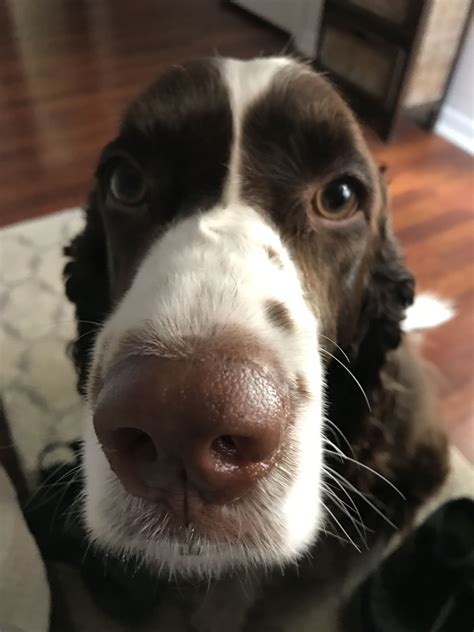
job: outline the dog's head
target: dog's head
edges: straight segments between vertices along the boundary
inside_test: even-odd
[[[85,230],[68,248],[67,290],[80,320],[75,356],[91,413],[84,436],[86,522],[93,538],[113,550],[139,555],[173,572],[211,574],[229,567],[281,564],[296,558],[315,541],[324,519],[322,484],[325,417],[341,403],[357,423],[364,403],[361,395],[339,391],[331,376],[331,366],[346,352],[364,372],[358,378],[369,391],[388,350],[399,345],[402,312],[412,298],[412,280],[402,264],[388,226],[384,185],[351,112],[327,81],[305,66],[285,58],[249,60],[206,60],[174,68],[150,87],[127,111],[117,138],[104,149],[97,169],[96,186],[90,197]],[[104,324],[94,337],[95,322]]]

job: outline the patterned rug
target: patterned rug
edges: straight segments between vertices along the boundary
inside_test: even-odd
[[[27,476],[33,481],[38,464],[38,458],[45,445],[58,441],[72,441],[80,435],[81,404],[75,388],[76,378],[72,364],[67,355],[68,344],[74,335],[73,307],[65,298],[62,280],[63,257],[62,248],[80,229],[83,222],[80,209],[71,209],[42,218],[13,225],[0,230],[0,392],[15,444]]]

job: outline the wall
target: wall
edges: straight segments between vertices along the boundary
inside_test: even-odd
[[[242,7],[264,19],[292,35],[296,49],[307,57],[314,57],[316,49],[319,20],[324,0],[233,0],[234,4]]]
[[[440,115],[435,131],[439,134],[474,155],[474,29],[471,23],[455,72],[448,94]]]

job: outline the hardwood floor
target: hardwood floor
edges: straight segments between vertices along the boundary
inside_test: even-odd
[[[284,34],[217,0],[45,0],[0,0],[0,225],[79,204],[84,200],[99,149],[113,136],[123,106],[163,68],[187,58],[214,53],[246,57],[280,52],[288,41]],[[421,289],[434,291],[455,301],[458,312],[456,319],[426,337],[426,355],[439,367],[442,377],[440,385],[445,416],[452,437],[474,460],[474,206],[473,161],[468,155],[439,138],[408,126],[393,144],[386,146],[370,135],[370,142],[379,161],[387,165],[393,203],[394,225]]]
[[[216,0],[40,0],[0,0],[0,163],[1,221],[6,224],[18,218],[37,215],[73,205],[83,200],[100,149],[115,133],[119,118],[125,104],[165,68],[191,57],[217,54],[239,56],[252,56],[280,51],[287,42],[287,36]]]

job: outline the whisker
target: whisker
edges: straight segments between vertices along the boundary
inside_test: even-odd
[[[323,485],[325,485],[324,489],[325,489],[330,497],[335,501],[337,501],[338,507],[342,504],[345,509],[344,512],[355,524],[357,524],[365,530],[369,530],[368,529],[363,522],[361,515],[357,507],[352,499],[348,495],[350,502],[351,500],[351,505],[344,501],[337,495],[337,491],[326,481]],[[352,514],[353,511],[359,518],[355,518]],[[346,495],[347,491],[343,488],[340,488]],[[339,482],[335,480],[336,485]]]
[[[80,521],[82,514],[82,504],[85,498],[85,492],[83,489],[77,496],[71,504],[69,508],[66,513],[65,525],[66,529],[70,524],[70,520],[74,517],[72,516],[76,515]]]
[[[278,54],[280,56],[284,56],[288,54],[288,52],[292,46],[292,39],[290,36],[284,45],[281,49]]]
[[[62,465],[58,463],[57,467],[53,467],[51,471],[46,478],[35,490],[27,500],[23,506],[23,510],[30,508],[39,508],[54,498],[57,494],[46,495],[42,502],[38,503],[32,503],[37,497],[38,492],[49,487],[61,487],[67,484],[68,481],[61,483],[63,479],[70,475],[74,475],[82,466],[79,464],[63,473],[55,483],[48,483],[54,476]],[[58,494],[60,491],[56,490]]]
[[[77,478],[80,473],[80,469],[78,466],[74,472],[72,476],[70,481],[68,481],[64,488],[60,497],[56,504],[55,510],[52,518],[50,528],[52,532],[54,524],[60,506],[66,493],[69,489],[71,485],[77,481]]]
[[[364,398],[368,408],[369,412],[373,412],[372,411],[369,400],[365,392],[365,391],[360,383],[349,368],[340,360],[335,356],[324,348],[320,347],[320,351],[326,353],[342,366],[349,374],[353,379],[359,388]]]
[[[331,446],[337,448],[337,453],[332,452],[331,450],[327,450],[323,448],[327,453],[337,454],[342,458],[348,461],[357,465],[373,474],[377,477],[383,481],[388,485],[404,500],[406,500],[405,496],[391,481],[369,466],[366,465],[357,460],[350,457],[343,453],[335,445]]]
[[[36,322],[29,327],[35,327],[35,332],[39,335],[44,335],[52,329],[60,325],[65,324],[88,324],[93,325],[97,328],[96,331],[102,327],[103,323],[99,322],[72,318],[71,319],[55,320],[53,323],[44,321],[45,322]],[[42,328],[43,327],[38,334],[38,329]]]
[[[363,500],[381,517],[394,529],[398,531],[398,527],[372,502],[359,490],[340,474],[336,471],[330,468],[330,475],[338,477],[342,484],[345,485],[355,493]],[[329,470],[326,470],[326,474],[329,474]]]
[[[326,339],[336,346],[335,347],[342,353],[342,354],[349,364],[350,364],[350,359],[344,350],[343,350],[341,346],[337,344],[334,340],[326,335],[319,333],[319,337],[320,336]]]
[[[73,340],[73,342],[77,342],[90,335],[95,334],[98,330],[96,329],[94,330],[92,330],[85,332]]]
[[[334,538],[342,543],[351,544],[351,542],[345,538],[331,531],[328,531],[327,528],[323,527],[323,530],[325,534],[326,535]]]
[[[348,492],[337,478],[331,476],[331,472],[326,470],[326,467],[323,474],[326,475],[326,474],[337,484],[340,489],[346,496],[349,501],[353,507],[365,531],[373,532],[367,526],[363,522],[362,517],[358,508],[356,504]]]
[[[326,492],[329,499],[338,506],[342,513],[350,520],[354,527],[359,537],[364,544],[365,547],[368,548],[366,539],[364,534],[361,528],[365,530],[365,525],[354,517],[351,513],[351,508],[345,502],[340,499],[332,488],[331,489],[326,482],[326,486],[323,486]]]
[[[329,450],[323,447],[323,451],[327,452],[327,453],[339,456],[342,459],[346,456],[344,452],[335,444],[329,439],[327,437],[323,437],[323,441],[334,449],[336,451]]]
[[[86,558],[90,550],[93,545],[93,541],[92,538],[89,537],[87,546],[82,557],[82,560],[81,565],[84,565],[85,563]],[[104,558],[106,557],[105,555]]]
[[[349,449],[353,456],[355,457],[355,452],[354,454],[353,448],[349,441],[341,429],[332,421],[327,417],[324,418],[324,423],[329,424],[331,430],[335,433],[337,432],[343,440],[346,445]]]
[[[333,513],[327,506],[328,505],[324,505],[324,509],[329,513],[332,518],[336,523],[342,531],[349,541],[356,549],[361,554],[361,550],[352,539],[347,532]]]

